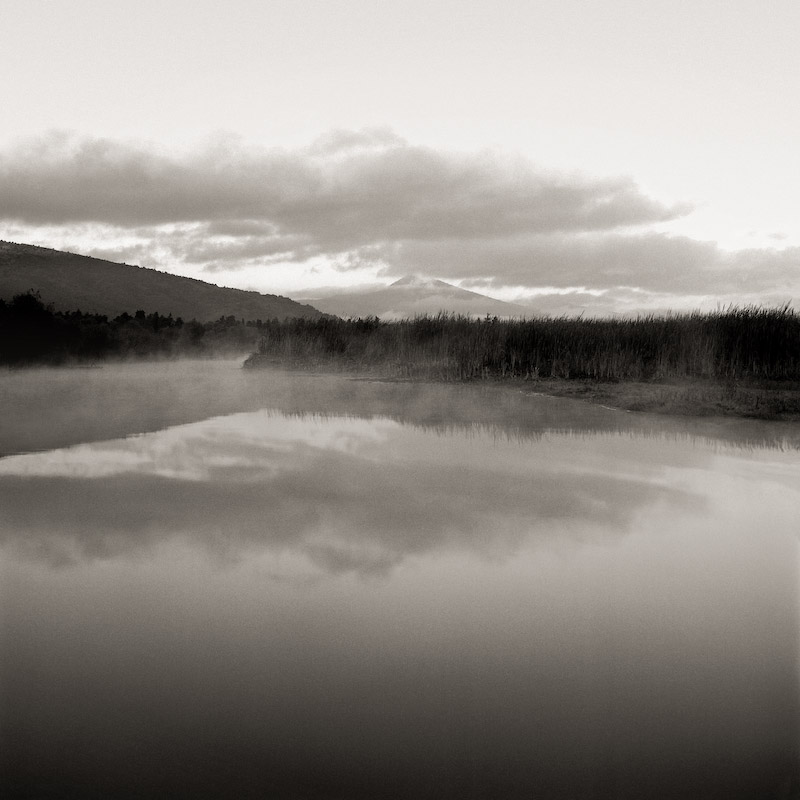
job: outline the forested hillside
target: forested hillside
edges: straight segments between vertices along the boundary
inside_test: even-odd
[[[198,280],[174,275],[158,271],[35,246],[0,241],[0,299],[10,301],[14,296],[34,291],[57,311],[81,311],[115,317],[126,312],[133,313],[138,309],[204,322],[230,316],[244,320],[302,318],[319,318],[323,314],[311,306],[301,304],[284,297],[221,287]]]

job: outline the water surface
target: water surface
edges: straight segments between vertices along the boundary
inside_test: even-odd
[[[233,363],[107,367],[101,370],[42,370],[0,376],[0,553],[2,612],[0,679],[0,770],[8,797],[367,797],[738,798],[795,797],[798,789],[798,672],[797,521],[800,516],[799,428],[791,425],[658,419],[492,387],[377,383],[310,375],[241,371]]]

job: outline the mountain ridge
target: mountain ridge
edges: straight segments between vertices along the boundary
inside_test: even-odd
[[[325,315],[314,307],[282,296],[218,286],[199,279],[180,276],[145,267],[135,266],[29,244],[0,241],[0,298],[8,301],[15,295],[31,291],[38,292],[43,301],[62,311],[80,310],[114,317],[124,312],[133,313],[141,308],[145,312],[208,321],[229,316],[249,320],[294,317],[318,318]]]

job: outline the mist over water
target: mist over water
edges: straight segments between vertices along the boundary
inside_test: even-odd
[[[0,376],[0,575],[2,595],[0,685],[0,776],[11,797],[351,797],[754,798],[795,796],[798,789],[798,519],[800,482],[797,426],[665,420],[490,387],[378,383],[300,374],[241,371],[232,363],[207,362],[7,373]]]

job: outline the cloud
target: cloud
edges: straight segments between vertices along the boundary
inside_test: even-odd
[[[460,153],[413,145],[385,127],[358,131],[335,130],[296,150],[249,147],[236,138],[221,138],[178,156],[149,145],[56,133],[20,143],[0,155],[0,217],[13,225],[103,231],[97,255],[166,268],[176,264],[211,273],[321,259],[339,271],[380,268],[388,278],[416,271],[452,280],[483,280],[488,287],[583,287],[605,290],[628,286],[656,293],[714,295],[748,292],[794,293],[800,285],[800,248],[752,250],[727,253],[715,244],[655,231],[653,226],[687,214],[688,205],[666,205],[646,196],[629,177],[599,178],[543,170],[528,160],[491,151]]]
[[[215,271],[219,269],[230,269],[232,265],[250,260],[257,259],[262,263],[273,261],[304,261],[323,252],[308,236],[275,234],[268,236],[247,236],[222,239],[204,236],[196,233],[186,241],[186,246],[178,251],[184,262],[206,264],[207,271]]]
[[[229,219],[266,218],[283,204],[315,192],[316,177],[304,158],[281,151],[244,152],[234,140],[219,141],[198,152],[178,158],[160,153],[154,148],[106,139],[78,138],[58,133],[24,142],[0,157],[0,216],[38,224],[47,223],[101,222],[125,227]]]
[[[602,230],[671,219],[686,212],[686,207],[669,207],[645,197],[629,178],[598,179],[542,171],[526,160],[488,152],[461,154],[412,145],[383,129],[361,132],[335,131],[307,148],[292,151],[246,147],[236,140],[219,140],[203,149],[178,157],[139,144],[55,134],[22,143],[0,156],[0,216],[32,223],[102,222],[129,227],[187,222],[270,225],[284,235],[309,236],[328,249],[335,244],[342,250],[375,242],[456,237],[469,239],[526,232]]]
[[[316,139],[308,149],[312,155],[325,155],[344,154],[357,150],[362,150],[366,148],[386,146],[406,146],[408,142],[388,127],[376,127],[356,131],[345,129],[335,129],[324,134]]]
[[[83,254],[96,258],[119,263],[143,265],[148,266],[147,262],[150,256],[150,249],[146,243],[141,242],[135,244],[112,247],[96,247],[84,252]]]
[[[534,306],[537,310],[568,314],[586,307],[609,310],[677,307],[683,297],[690,297],[694,306],[698,297],[731,298],[731,302],[759,302],[768,296],[780,304],[800,291],[800,247],[725,251],[713,242],[653,232],[624,233],[610,232],[540,234],[464,239],[386,241],[342,251],[326,249],[310,235],[286,235],[247,221],[240,223],[221,223],[136,229],[138,243],[91,249],[86,253],[107,259],[154,266],[171,263],[195,265],[207,272],[233,271],[244,266],[295,263],[318,257],[327,258],[340,272],[378,266],[385,277],[394,279],[410,273],[430,274],[488,294],[504,287],[519,287],[522,298],[526,288],[591,289],[596,294],[570,298],[571,302],[545,302],[540,296]],[[632,298],[628,289],[646,290],[655,305],[639,294]],[[597,292],[603,292],[609,303],[599,302]]]
[[[634,235],[611,234],[530,236],[489,239],[470,243],[448,240],[436,242],[404,242],[399,248],[391,247],[387,257],[397,274],[432,271],[444,278],[483,278],[492,276],[485,285],[498,287],[507,285],[599,288],[634,287],[663,292],[728,294],[738,292],[796,288],[800,277],[800,248],[725,252],[714,243],[660,233],[643,233]]]

